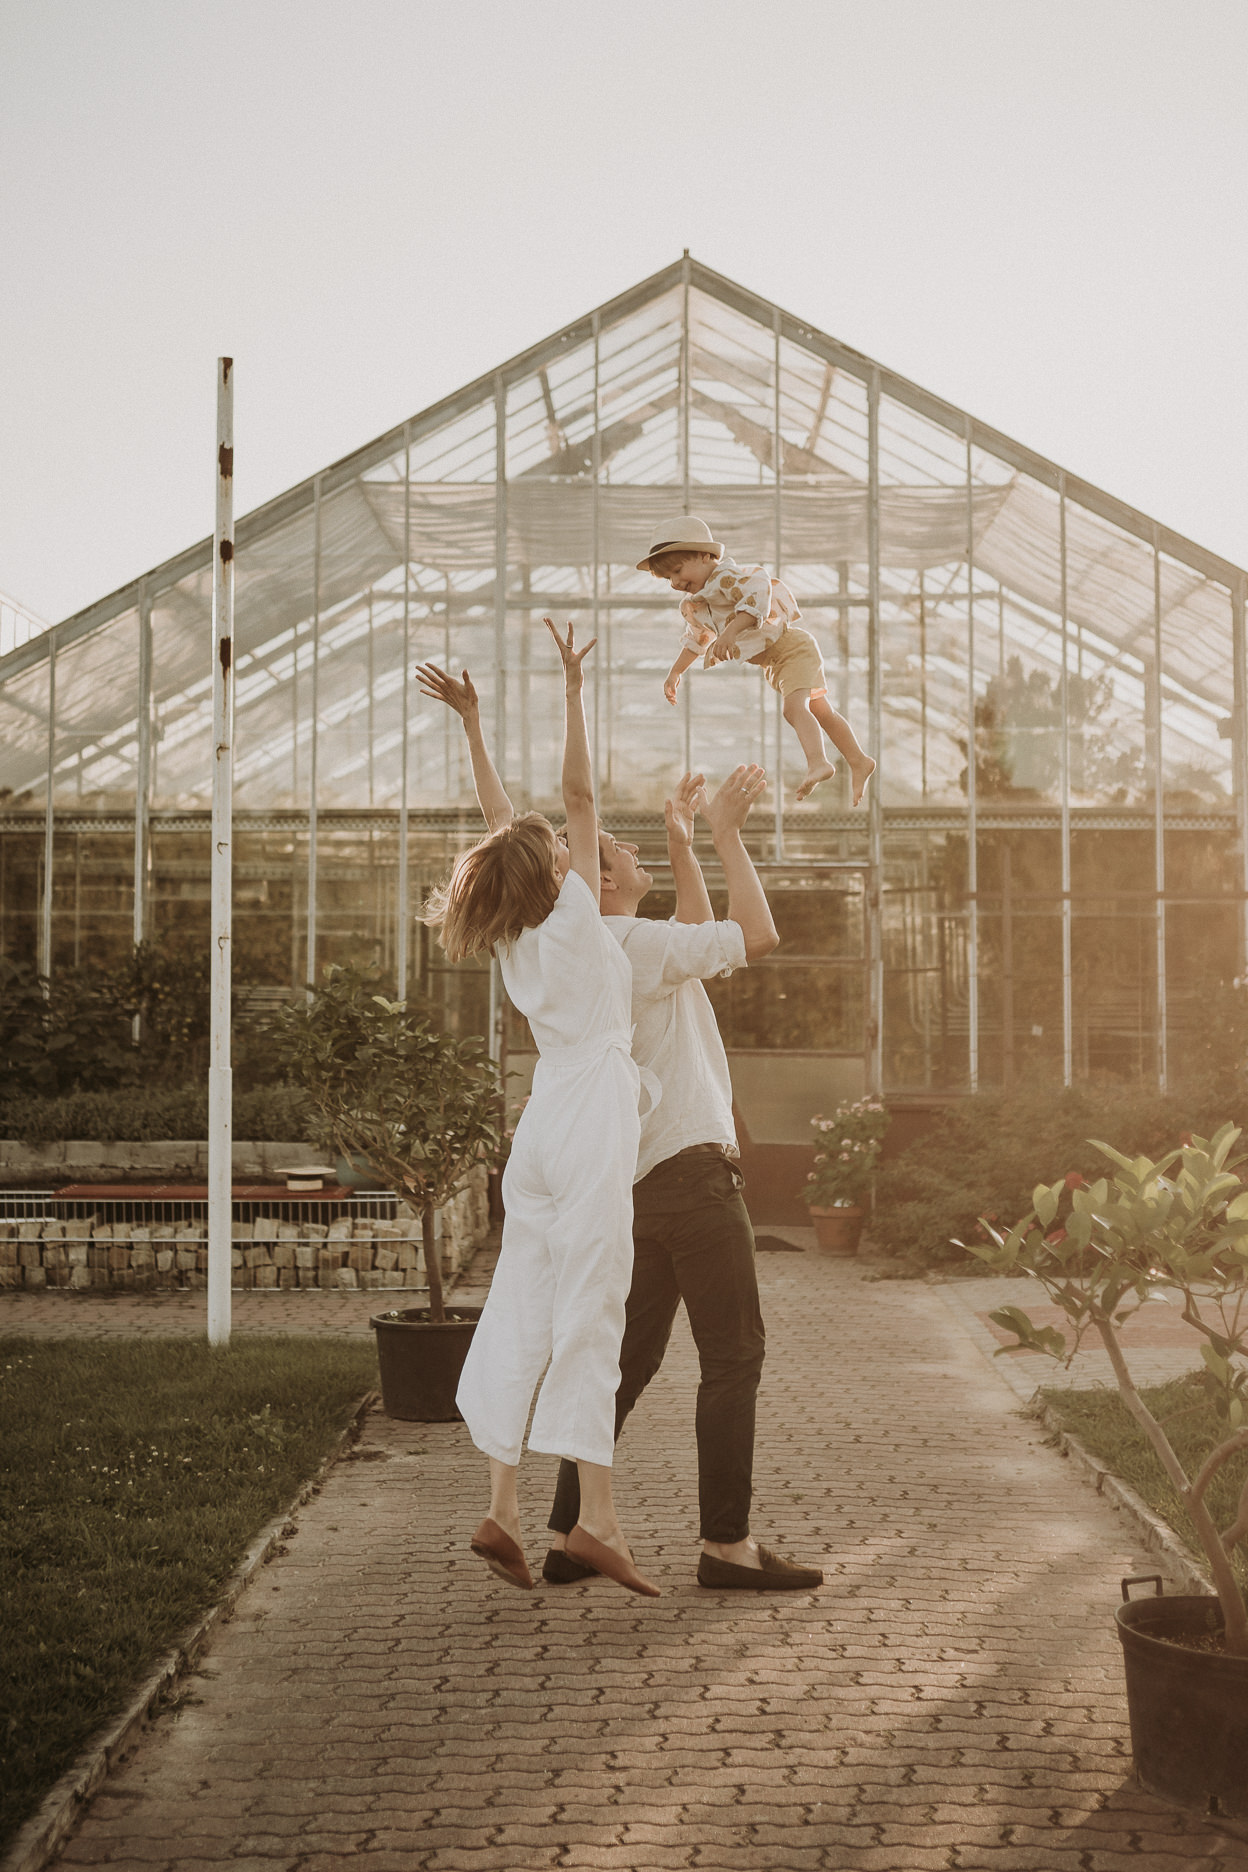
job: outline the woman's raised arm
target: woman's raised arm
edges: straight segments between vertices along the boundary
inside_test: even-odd
[[[590,887],[599,902],[601,873],[596,805],[594,798],[592,768],[583,703],[583,660],[595,646],[596,638],[579,651],[574,646],[573,626],[569,621],[566,639],[562,637],[550,617],[543,619],[559,649],[565,677],[565,736],[562,778],[562,789],[566,820],[566,833],[571,866]]]
[[[415,674],[424,694],[445,704],[461,717],[468,740],[474,783],[479,803],[490,833],[510,824],[515,815],[513,807],[486,746],[481,727],[477,694],[466,669],[462,673],[462,682],[457,682],[437,666],[431,663],[415,667]]]

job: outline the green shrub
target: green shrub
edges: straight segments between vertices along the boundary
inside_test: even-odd
[[[201,1140],[207,1137],[207,1086],[170,1088],[159,1086],[126,1086],[111,1092],[76,1092],[58,1098],[35,1095],[0,1098],[0,1136],[34,1146],[67,1139],[147,1142],[172,1140]],[[310,1103],[300,1088],[279,1085],[235,1091],[233,1102],[233,1133],[238,1140],[286,1142],[306,1138]]]
[[[210,1028],[209,953],[143,942],[112,967],[57,968],[50,980],[39,976],[32,966],[0,957],[0,1100],[37,1094],[43,1098],[153,1084],[177,1088],[207,1071]],[[269,1015],[247,1007],[244,978],[236,975],[232,1043],[236,1086],[250,1088],[270,1084],[278,1071],[271,1044]]]
[[[912,1264],[933,1267],[970,1260],[954,1239],[985,1241],[978,1218],[989,1217],[1008,1227],[1031,1207],[1033,1188],[1051,1179],[1056,1168],[1095,1178],[1103,1162],[1087,1139],[1111,1135],[1126,1152],[1156,1156],[1179,1141],[1181,1133],[1211,1129],[1210,1118],[1221,1088],[1166,1097],[1134,1088],[1031,1089],[1008,1097],[984,1093],[947,1108],[924,1136],[879,1169],[871,1236],[879,1248]]]

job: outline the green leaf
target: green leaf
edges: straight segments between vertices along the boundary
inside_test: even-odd
[[[1050,1187],[1042,1184],[1037,1186],[1033,1192],[1033,1205],[1036,1214],[1044,1229],[1048,1229],[1057,1216],[1062,1185]]]
[[[1229,1373],[1228,1361],[1217,1352],[1210,1343],[1202,1343],[1200,1350],[1202,1359],[1211,1372],[1220,1380],[1225,1381]]]
[[[1004,1329],[1015,1334],[1019,1345],[1057,1359],[1064,1357],[1066,1346],[1065,1336],[1057,1329],[1051,1326],[1037,1327],[1020,1308],[1007,1306],[990,1313],[989,1318]],[[1017,1348],[1008,1346],[999,1348],[995,1357]]]

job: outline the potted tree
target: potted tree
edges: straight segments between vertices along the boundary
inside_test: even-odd
[[[307,1003],[283,1008],[272,1023],[276,1046],[291,1079],[304,1088],[315,1116],[315,1143],[370,1167],[419,1213],[429,1305],[375,1316],[384,1407],[391,1416],[428,1422],[455,1417],[454,1392],[480,1308],[447,1308],[434,1232],[435,1212],[461,1189],[476,1163],[492,1160],[501,1142],[502,1106],[498,1073],[477,1039],[459,1041],[434,1028],[427,1011],[381,996],[373,979],[356,967],[332,967]]]
[[[1089,1185],[1076,1173],[1034,1192],[1032,1211],[1004,1235],[984,1220],[988,1245],[966,1244],[996,1271],[1032,1275],[1069,1320],[1074,1341],[1053,1326],[1037,1326],[1023,1310],[1008,1305],[990,1315],[1023,1346],[1068,1361],[1089,1331],[1099,1336],[1109,1358],[1123,1402],[1148,1439],[1197,1529],[1216,1594],[1142,1598],[1117,1607],[1137,1778],[1148,1791],[1204,1811],[1248,1817],[1248,1610],[1231,1561],[1235,1547],[1248,1538],[1248,1476],[1230,1525],[1219,1530],[1207,1504],[1209,1485],[1225,1464],[1248,1446],[1248,1191],[1229,1160],[1240,1132],[1227,1123],[1209,1140],[1194,1137],[1158,1160],[1128,1158],[1105,1144],[1094,1145],[1114,1167],[1112,1175]],[[1186,1321],[1202,1335],[1203,1383],[1226,1432],[1187,1473],[1167,1433],[1135,1386],[1122,1350],[1120,1329],[1158,1288],[1178,1294]]]
[[[828,1116],[819,1113],[810,1121],[817,1137],[813,1167],[801,1192],[811,1214],[819,1247],[830,1254],[856,1255],[865,1218],[864,1199],[869,1196],[872,1179],[890,1117],[881,1100],[866,1098],[841,1104]]]

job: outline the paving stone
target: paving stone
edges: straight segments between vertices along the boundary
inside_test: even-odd
[[[299,1515],[299,1532],[214,1636],[190,1707],[156,1720],[64,1851],[64,1864],[162,1872],[539,1872],[546,1867],[642,1872],[1120,1872],[1248,1872],[1248,1846],[1149,1799],[1131,1780],[1119,1649],[1110,1613],[1121,1575],[1146,1567],[1132,1526],[1045,1445],[958,1308],[924,1283],[871,1283],[869,1266],[801,1255],[762,1260],[770,1352],[759,1403],[757,1531],[773,1546],[826,1568],[819,1594],[710,1594],[696,1587],[695,1355],[682,1320],[663,1369],[630,1419],[615,1476],[623,1524],[665,1597],[638,1602],[604,1582],[515,1594],[467,1553],[466,1536],[484,1508],[484,1468],[460,1424],[411,1425],[371,1416],[362,1448],[390,1460],[340,1465]],[[69,1297],[58,1292],[0,1299],[0,1329],[202,1333],[202,1296]],[[234,1295],[235,1329],[365,1334],[375,1296],[318,1291]],[[555,1461],[531,1456],[521,1474],[532,1558],[539,1555]],[[923,1348],[900,1382],[880,1350],[888,1342]]]

